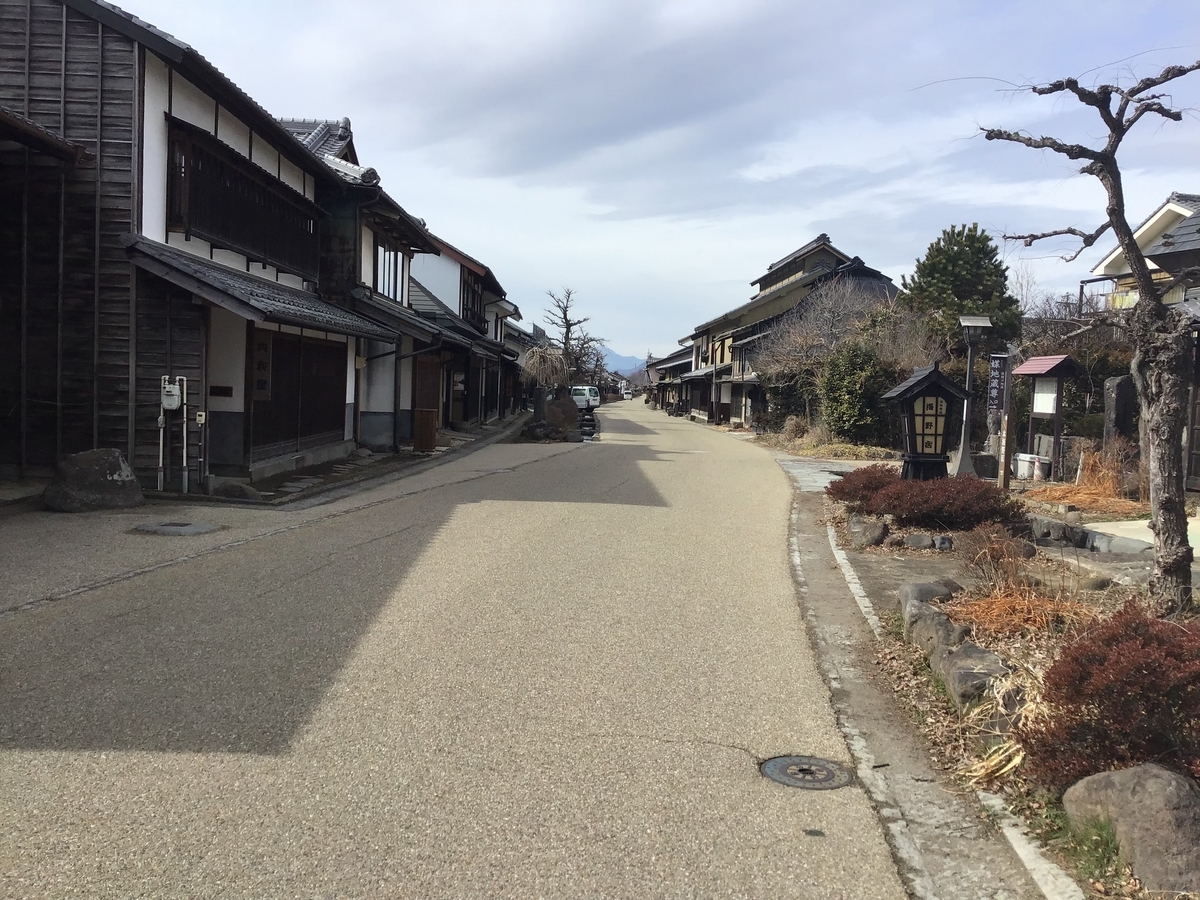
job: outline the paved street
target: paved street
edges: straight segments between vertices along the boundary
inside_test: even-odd
[[[626,897],[899,898],[905,896],[876,814],[862,787],[806,792],[769,783],[756,769],[762,758],[793,752],[850,763],[798,609],[786,541],[793,489],[769,453],[723,434],[625,402],[602,410],[603,441],[579,445],[494,445],[426,472],[314,507],[287,511],[198,506],[73,517],[31,512],[0,521],[0,609],[27,608],[0,617],[0,895],[15,897],[236,897],[255,898]],[[134,524],[165,517],[224,526],[197,538],[129,534]]]

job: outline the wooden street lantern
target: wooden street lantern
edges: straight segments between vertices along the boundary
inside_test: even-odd
[[[901,410],[905,447],[903,457],[902,478],[915,480],[927,480],[946,477],[948,457],[946,450],[947,425],[952,404],[965,402],[967,395],[966,390],[941,372],[936,362],[930,366],[916,369],[910,378],[883,395],[882,399],[895,401]]]
[[[1067,355],[1050,356],[1032,357],[1013,369],[1012,375],[1022,375],[1032,378],[1030,413],[1027,443],[1027,453],[1034,454],[1034,428],[1036,419],[1052,419],[1054,423],[1054,436],[1051,465],[1053,478],[1061,480],[1061,467],[1062,453],[1061,442],[1063,421],[1062,402],[1063,384],[1065,380],[1085,374],[1081,366]]]

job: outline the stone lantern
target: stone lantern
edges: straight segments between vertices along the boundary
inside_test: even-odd
[[[896,401],[901,411],[905,448],[903,458],[902,477],[906,479],[927,480],[946,477],[948,457],[946,450],[947,425],[953,404],[964,402],[968,396],[966,390],[941,372],[936,362],[930,366],[916,369],[910,378],[883,395],[882,399]]]

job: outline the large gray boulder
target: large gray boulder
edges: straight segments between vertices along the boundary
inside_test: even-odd
[[[145,503],[141,488],[132,470],[118,449],[97,449],[66,456],[59,461],[55,478],[44,490],[42,497],[47,509],[64,512],[76,512],[137,507]]]
[[[911,602],[905,606],[903,613],[903,627],[905,637],[913,644],[919,647],[927,656],[940,648],[952,649],[959,646],[972,633],[969,626],[955,625],[944,612],[928,603],[922,602]]]
[[[1191,779],[1155,764],[1145,764],[1118,772],[1106,772],[1084,778],[1066,791],[1063,802],[1072,825],[1079,828],[1089,821],[1106,820],[1110,822],[1120,847],[1120,854],[1149,891],[1177,892],[1200,891],[1200,785]]]

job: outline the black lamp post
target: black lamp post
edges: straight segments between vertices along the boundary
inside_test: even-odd
[[[974,387],[974,373],[973,368],[976,348],[983,334],[984,329],[992,327],[989,316],[959,316],[959,322],[968,346],[966,384],[966,397],[964,401],[962,431],[958,456],[949,474],[954,475],[975,474],[969,446],[972,405],[972,394]]]

